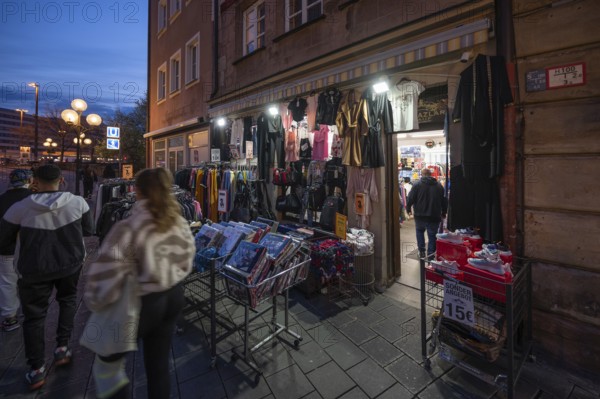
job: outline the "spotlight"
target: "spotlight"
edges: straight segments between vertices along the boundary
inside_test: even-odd
[[[217,124],[220,128],[221,127],[225,126],[226,123],[225,118],[221,118],[217,119]]]
[[[275,106],[271,106],[269,109],[269,113],[273,116],[274,116],[278,114],[278,108]]]
[[[374,84],[373,87],[374,91],[379,94],[380,93],[387,92],[389,89],[389,87],[386,81],[381,81],[379,82]]]
[[[463,52],[461,57],[459,62],[466,63],[472,58],[472,51],[465,51],[466,52]]]

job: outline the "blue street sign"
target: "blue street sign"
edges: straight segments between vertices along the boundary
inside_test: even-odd
[[[118,139],[107,139],[107,149],[112,150],[119,150],[120,144],[120,140]]]
[[[107,127],[107,138],[120,138],[120,128],[118,127]]]

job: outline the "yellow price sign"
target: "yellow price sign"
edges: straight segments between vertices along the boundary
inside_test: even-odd
[[[337,236],[344,240],[346,239],[347,223],[347,216],[339,213],[336,213],[335,226],[335,232],[336,236]]]
[[[134,175],[133,170],[133,165],[131,164],[125,164],[123,165],[122,166],[122,178],[127,179],[133,179]]]

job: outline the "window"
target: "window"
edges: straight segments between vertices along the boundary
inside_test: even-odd
[[[286,31],[292,30],[306,23],[316,19],[322,15],[322,0],[286,0]]]
[[[154,144],[154,167],[166,167],[166,144],[164,140],[163,140],[156,142],[155,140]]]
[[[167,25],[167,5],[166,0],[159,0],[158,5],[158,30],[159,34],[163,29],[166,29]]]
[[[166,96],[166,76],[167,70],[166,63],[164,63],[158,68],[157,81],[157,101],[165,100]]]
[[[186,66],[186,76],[185,83],[188,84],[197,81],[199,78],[199,33],[187,42],[186,47]]]
[[[170,0],[170,18],[172,18],[181,12],[182,6],[182,0]]]
[[[249,54],[265,46],[265,5],[264,1],[259,1],[244,12],[244,51],[243,55]]]
[[[181,86],[181,52],[179,49],[170,59],[170,81],[169,92],[172,94],[180,90]]]

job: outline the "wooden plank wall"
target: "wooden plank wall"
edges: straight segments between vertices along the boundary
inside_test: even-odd
[[[600,3],[596,0],[562,1],[541,0],[537,1],[513,0],[513,18],[515,30],[520,103],[523,112],[524,192],[524,231],[525,255],[537,260],[533,265],[534,337],[544,351],[557,359],[561,359],[574,368],[600,374],[600,298],[596,293],[600,286],[600,176],[600,28]],[[525,75],[530,71],[585,61],[587,81],[585,85],[537,92],[526,92]]]

